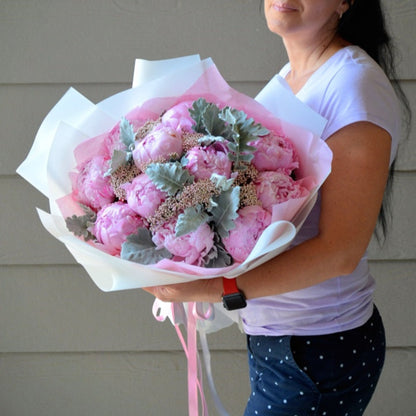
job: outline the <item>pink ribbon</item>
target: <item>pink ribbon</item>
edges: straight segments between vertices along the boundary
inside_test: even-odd
[[[188,366],[188,406],[189,416],[199,416],[199,399],[201,402],[202,416],[208,416],[208,410],[203,389],[202,380],[202,370],[198,352],[197,339],[197,322],[199,319],[204,320],[211,319],[213,312],[212,305],[208,305],[205,311],[202,303],[191,302],[187,304],[187,314],[185,311],[184,304],[180,303],[167,303],[156,299],[153,305],[153,314],[156,320],[161,321],[165,321],[168,317],[174,326],[187,358]],[[187,338],[186,342],[180,327],[181,323],[187,327]],[[209,368],[209,375],[211,378],[211,372]],[[209,386],[213,385],[212,379]],[[206,347],[203,352],[207,352]],[[204,361],[209,362],[207,359]]]

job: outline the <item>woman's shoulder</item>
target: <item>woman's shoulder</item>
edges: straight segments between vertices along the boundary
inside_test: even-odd
[[[322,95],[320,101],[320,113],[329,120],[326,132],[328,136],[340,128],[348,124],[359,121],[369,121],[387,130],[394,138],[398,133],[399,111],[399,104],[393,88],[385,73],[374,60],[358,47],[348,47],[340,53],[322,75],[321,81],[324,81],[325,88],[322,89]]]
[[[346,92],[354,92],[363,93],[367,90],[371,90],[375,85],[393,91],[391,84],[381,67],[364,51],[360,48],[356,46],[349,46],[337,52],[328,62],[328,64],[321,75],[326,78],[328,87],[338,91],[340,89]]]

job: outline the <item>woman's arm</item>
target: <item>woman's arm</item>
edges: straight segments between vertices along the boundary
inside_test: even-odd
[[[356,267],[368,245],[374,230],[381,204],[388,175],[391,139],[389,134],[383,129],[369,122],[359,122],[345,127],[330,137],[327,142],[333,153],[332,171],[321,188],[321,214],[318,235],[290,249],[262,265],[237,278],[237,285],[245,294],[248,299],[278,294],[309,287],[336,276],[351,273]],[[146,289],[160,299],[167,301],[198,301],[217,302],[221,300],[222,286],[221,279],[208,279],[187,283]]]

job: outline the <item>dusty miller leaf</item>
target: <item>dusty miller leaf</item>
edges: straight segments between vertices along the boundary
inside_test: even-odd
[[[226,140],[221,136],[216,136],[206,135],[198,139],[198,144],[206,147],[211,145],[217,142],[223,142]]]
[[[204,267],[209,268],[218,268],[230,266],[233,262],[233,259],[229,253],[225,249],[221,241],[219,236],[215,232],[214,239],[214,245],[208,254],[204,257],[203,262]]]
[[[120,139],[121,141],[126,147],[130,152],[134,150],[135,144],[135,135],[132,124],[125,118],[123,117],[120,123]]]
[[[172,254],[164,248],[158,249],[155,245],[152,240],[150,231],[145,228],[139,228],[137,233],[130,235],[122,245],[120,257],[123,259],[138,263],[147,265],[156,263],[165,258],[171,258]]]
[[[215,225],[215,228],[221,238],[225,238],[228,236],[228,232],[235,227],[234,220],[238,218],[238,214],[237,211],[239,207],[240,198],[239,197],[240,191],[240,187],[237,186],[229,190],[223,192],[218,196],[212,199],[218,204],[213,207],[210,212],[212,216],[213,221]]]
[[[145,172],[147,174],[158,189],[167,193],[172,196],[183,189],[186,184],[192,183],[194,178],[187,170],[183,168],[180,162],[169,162],[167,163],[153,163],[148,165]]]
[[[206,213],[203,209],[201,205],[197,205],[199,206],[186,208],[183,214],[179,214],[177,222],[175,228],[175,236],[178,237],[185,235],[191,232],[196,230],[200,225],[209,221],[210,215]]]
[[[121,150],[115,150],[113,152],[112,159],[111,157],[110,167],[104,176],[108,176],[111,175],[116,172],[118,168],[127,164],[131,161],[132,157],[132,153]]]
[[[220,175],[216,173],[212,173],[214,174],[211,174],[210,180],[215,186],[218,190],[223,191],[227,191],[232,188],[233,182],[234,184],[234,180],[233,178],[227,179],[227,177]]]
[[[194,100],[192,107],[188,110],[192,118],[195,122],[195,124],[193,127],[194,131],[199,133],[206,134],[203,121],[204,114],[206,107],[208,104],[205,99],[201,98],[195,101]]]
[[[220,109],[216,105],[212,103],[208,103],[205,99],[201,98],[194,102],[192,108],[189,109],[190,114],[196,124],[192,127],[196,132],[210,136],[219,137],[226,137],[228,128],[223,120],[219,117]]]
[[[254,156],[254,153],[256,149],[254,146],[249,145],[249,142],[256,140],[260,136],[266,135],[270,132],[260,124],[254,122],[252,118],[247,119],[247,114],[241,111],[227,107],[220,112],[219,116],[229,127],[231,130],[228,140],[229,157],[234,163],[236,169],[245,169],[246,167],[245,163],[250,162]]]
[[[78,216],[74,215],[65,219],[67,229],[75,235],[81,237],[86,241],[95,239],[95,236],[88,229],[93,226],[95,222],[96,218],[96,213],[90,208],[86,206],[81,204],[81,206],[85,213],[86,214],[82,216]]]

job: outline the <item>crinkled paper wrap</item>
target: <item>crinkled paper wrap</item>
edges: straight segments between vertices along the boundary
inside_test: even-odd
[[[49,199],[50,213],[37,209],[40,219],[45,228],[66,246],[78,263],[82,265],[99,288],[104,291],[112,291],[184,282],[201,278],[212,278],[220,276],[235,277],[259,265],[287,249],[315,202],[317,191],[330,172],[332,154],[320,136],[326,121],[299,101],[287,88],[282,79],[275,76],[258,96],[256,101],[232,89],[223,79],[211,59],[201,60],[198,55],[162,61],[136,60],[133,87],[94,104],[71,87],[48,114],[41,125],[28,156],[16,171]],[[180,100],[199,97],[229,105],[246,112],[258,122],[281,131],[294,142],[300,156],[301,176],[311,176],[315,179],[314,188],[308,197],[301,200],[284,203],[274,212],[272,224],[265,230],[251,253],[244,263],[220,269],[208,269],[162,259],[157,265],[142,265],[112,256],[79,239],[67,230],[60,202],[72,192],[69,173],[75,169],[74,149],[92,138],[108,132],[121,118],[140,105],[160,112],[165,109],[159,106],[173,105]]]

